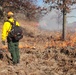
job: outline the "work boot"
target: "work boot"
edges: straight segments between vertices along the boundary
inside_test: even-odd
[[[17,63],[20,63],[19,59],[18,61],[17,59]]]
[[[13,65],[17,65],[17,62],[13,62]]]

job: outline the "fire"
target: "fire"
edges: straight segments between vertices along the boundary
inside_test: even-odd
[[[60,39],[60,34],[59,33],[55,34],[57,35],[55,38],[55,42],[54,39],[52,41],[48,40],[50,41],[48,45],[48,41],[46,44],[46,46],[55,47],[61,47],[59,48],[64,47],[71,46],[72,47],[76,45],[76,33],[72,34],[67,34],[66,39],[65,41],[57,40]],[[50,45],[49,46],[49,44],[50,44]]]
[[[67,42],[65,41],[63,42],[62,43],[62,47],[67,47]]]
[[[33,46],[25,44],[24,46],[20,44],[19,47],[20,49],[25,48],[35,49],[35,46]],[[6,52],[8,48],[6,44],[4,47],[3,45],[1,49],[3,50],[6,50]]]
[[[54,47],[59,48],[64,48],[70,46],[70,47],[74,47],[76,44],[76,33],[72,34],[67,34],[66,39],[67,40],[63,41],[59,38],[61,37],[59,33],[57,33],[57,35],[56,33],[54,37],[48,37],[51,38],[46,41],[44,41],[46,42],[42,44],[43,48],[52,47],[50,48]],[[27,42],[25,44],[23,43],[19,44],[19,47],[20,49],[23,48],[35,49],[37,47],[38,43],[39,40],[36,40],[41,38],[36,38],[35,41],[34,40],[32,44]],[[7,46],[3,46],[2,49],[4,49],[4,50],[8,48]],[[40,43],[39,42],[39,44],[40,44]]]
[[[71,42],[70,40],[71,46],[74,46],[76,42],[76,35],[75,35],[71,37]]]

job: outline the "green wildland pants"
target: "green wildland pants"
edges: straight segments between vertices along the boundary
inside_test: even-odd
[[[19,50],[18,45],[19,47],[19,42],[14,42],[10,41],[9,43],[8,41],[8,49],[11,54],[12,59],[13,63],[16,63],[14,64],[19,63],[20,55],[19,54]]]

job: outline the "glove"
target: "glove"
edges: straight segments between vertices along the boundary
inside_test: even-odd
[[[2,44],[5,45],[5,41],[2,41]]]

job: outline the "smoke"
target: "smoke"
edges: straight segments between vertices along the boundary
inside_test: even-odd
[[[53,30],[51,31],[56,30],[60,30],[62,27],[62,16],[61,12],[55,9],[53,10],[50,12],[49,12],[45,15],[39,20],[39,28],[47,30]]]

